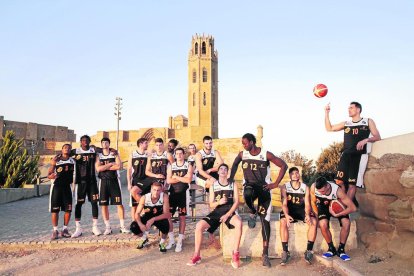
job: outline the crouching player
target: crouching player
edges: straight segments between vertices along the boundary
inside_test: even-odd
[[[141,236],[141,239],[138,244],[137,249],[141,249],[149,244],[148,235],[150,229],[152,225],[156,226],[162,234],[159,244],[159,250],[164,253],[167,251],[165,241],[167,235],[169,231],[169,225],[168,218],[170,218],[169,205],[169,195],[163,192],[163,185],[158,182],[154,182],[151,186],[151,192],[146,194],[140,198],[139,204],[137,208],[137,214],[144,213],[140,216],[137,216],[137,221],[133,221],[131,224],[130,229],[135,235]]]
[[[224,164],[221,164],[218,169],[219,179],[214,182],[210,189],[209,197],[210,207],[214,210],[202,220],[197,223],[195,233],[195,251],[193,257],[186,265],[193,266],[201,262],[200,249],[202,242],[202,235],[206,229],[209,233],[213,233],[219,227],[221,223],[225,223],[229,229],[234,229],[234,247],[231,264],[234,268],[238,268],[240,264],[239,251],[239,246],[242,233],[242,222],[240,217],[235,213],[239,203],[237,183],[227,181],[228,169],[228,165]]]

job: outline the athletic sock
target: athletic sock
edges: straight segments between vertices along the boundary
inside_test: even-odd
[[[108,220],[104,220],[104,221],[106,228],[110,228],[110,221]]]
[[[184,236],[184,234],[179,234],[178,237],[178,241],[176,242],[181,243],[182,243]]]
[[[307,250],[312,251],[313,250],[314,242],[315,241],[308,241],[307,244]]]
[[[173,232],[169,232],[168,234],[169,240],[170,243],[174,243],[175,242],[174,237],[174,233]]]
[[[124,219],[120,219],[120,226],[121,228],[125,227]]]
[[[282,242],[282,245],[283,251],[287,252],[288,250],[288,242]]]
[[[268,246],[263,246],[263,255],[268,255]]]
[[[345,249],[344,251],[345,247],[345,244],[344,243],[340,243],[338,248],[338,252],[341,253],[345,252]]]
[[[98,222],[98,219],[95,219],[94,217],[93,222],[93,226],[97,226]]]
[[[64,225],[63,224],[62,231],[66,229],[68,228],[66,227],[68,226]]]
[[[76,229],[80,229],[81,227],[80,221],[75,221]]]
[[[142,239],[146,240],[144,239],[146,239],[149,232],[147,231],[146,230],[143,234]]]
[[[165,239],[163,238],[161,238],[159,243],[161,244],[165,243]]]
[[[58,230],[58,226],[53,226],[53,231],[57,231]]]
[[[337,252],[336,251],[335,247],[333,243],[334,242],[330,242],[329,244],[328,242],[328,248],[330,249],[327,249],[333,253]]]

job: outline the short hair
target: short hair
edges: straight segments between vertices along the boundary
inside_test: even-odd
[[[256,144],[256,138],[253,134],[249,133],[245,133],[247,134],[243,135],[242,139],[246,139],[250,142],[253,142],[253,144]]]
[[[182,151],[183,155],[185,152],[185,150],[181,147],[179,147],[175,149],[174,152],[176,153],[178,151]]]
[[[101,145],[102,143],[102,142],[106,141],[110,144],[111,143],[109,138],[105,137],[101,139]]]
[[[139,138],[137,141],[137,146],[139,146],[139,145],[144,143],[145,142],[149,140],[146,138]]]
[[[156,181],[152,183],[151,186],[155,186],[162,187],[163,186],[160,182]]]
[[[155,141],[155,143],[164,143],[163,139],[161,138],[156,138]]]
[[[205,142],[207,140],[213,140],[211,136],[204,136],[203,138],[203,142]]]
[[[192,143],[188,145],[188,149],[190,146],[194,146],[195,150],[196,149],[196,145]]]
[[[289,174],[289,176],[292,172],[296,171],[299,172],[299,169],[296,167],[291,167],[288,172]]]
[[[223,163],[219,165],[218,169],[219,169],[224,166],[225,168],[226,166],[227,170],[229,170],[229,166],[227,164]]]
[[[70,146],[68,147],[72,148],[72,145],[68,143],[66,143],[62,145],[62,149],[66,146]]]
[[[362,111],[362,105],[358,102],[354,101],[349,104],[352,105],[352,104],[356,106],[355,107],[359,108],[360,110],[360,114]]]
[[[168,143],[170,143],[174,144],[175,148],[178,144],[178,141],[176,139],[172,139],[168,141],[170,142]]]
[[[89,140],[90,143],[91,141],[91,140],[90,136],[86,135],[84,135],[80,137],[80,140],[81,142],[83,138],[84,140],[84,138]]]
[[[315,182],[315,187],[316,189],[320,189],[324,187],[328,182],[326,178],[324,177],[318,177]]]

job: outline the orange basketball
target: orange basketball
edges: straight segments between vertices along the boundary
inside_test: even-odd
[[[331,208],[334,213],[337,214],[343,211],[344,209],[345,211],[345,207],[343,203],[338,199],[339,200],[332,200],[331,203]]]
[[[313,88],[313,92],[316,97],[321,98],[326,96],[328,92],[328,89],[326,85],[322,84],[318,84]]]

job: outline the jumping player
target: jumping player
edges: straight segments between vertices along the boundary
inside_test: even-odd
[[[235,175],[239,164],[241,161],[244,177],[244,197],[246,204],[251,211],[248,221],[249,228],[255,228],[257,215],[259,215],[262,226],[263,248],[263,253],[262,258],[263,266],[272,267],[268,255],[268,250],[270,235],[270,215],[272,206],[271,203],[271,190],[278,187],[288,167],[283,160],[275,156],[270,152],[256,146],[256,139],[253,134],[247,133],[242,138],[242,142],[244,150],[239,153],[235,159],[231,170],[230,181],[233,181]],[[271,183],[270,174],[270,161],[280,168],[278,176],[275,182]],[[258,203],[257,210],[254,206],[254,201],[258,198]]]

